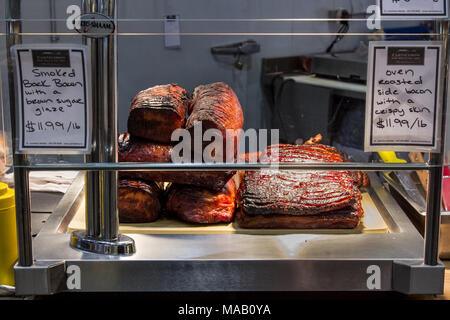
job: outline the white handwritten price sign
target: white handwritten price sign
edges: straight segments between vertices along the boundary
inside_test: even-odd
[[[378,0],[378,4],[380,8],[380,14],[382,18],[400,18],[398,17],[413,19],[422,19],[445,18],[449,17],[447,9],[448,5],[448,0]]]
[[[12,48],[17,70],[16,76],[18,95],[18,119],[17,119],[19,143],[18,151],[22,152],[51,153],[60,153],[89,152],[91,131],[90,120],[89,81],[88,55],[86,47],[81,45],[71,45],[57,46],[56,45],[17,45]]]
[[[442,46],[441,42],[417,41],[408,42],[406,41],[370,42],[369,50],[368,82],[366,100],[366,114],[365,151],[438,151],[439,145],[441,99],[440,92],[441,80]]]

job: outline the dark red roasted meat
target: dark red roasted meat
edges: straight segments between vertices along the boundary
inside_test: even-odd
[[[138,178],[150,181],[167,182],[171,182],[179,184],[195,185],[217,191],[221,190],[227,182],[235,173],[235,171],[145,171],[121,171],[119,176],[124,177]],[[138,162],[161,163],[170,163],[171,159],[172,145],[160,144],[133,137],[126,133],[119,135],[118,144],[118,154],[119,162]]]
[[[134,98],[131,104],[128,122],[128,132],[135,136],[144,138],[163,143],[170,143],[172,132],[183,127],[185,123],[187,104],[188,106],[188,93],[182,88],[173,84],[167,85],[159,85],[139,92]]]
[[[213,191],[199,187],[182,185],[172,185],[167,198],[166,209],[170,212],[175,213],[181,219],[187,222],[202,224],[227,223],[231,222],[233,218],[235,209],[236,188],[233,180],[229,180],[223,189],[219,191]]]
[[[234,148],[234,153],[230,151],[228,153],[230,156],[227,160],[226,153],[223,152],[216,157],[225,161],[233,161],[237,151],[237,143],[240,136],[240,130],[243,126],[244,120],[242,109],[239,101],[233,90],[226,84],[221,82],[205,85],[201,85],[195,88],[192,100],[189,106],[189,116],[185,127],[190,131],[192,139],[194,136],[194,125],[201,122],[202,128],[202,133],[209,129],[215,129],[219,130],[223,138],[224,151]],[[233,143],[227,143],[227,129],[229,134],[229,141]],[[204,148],[209,142],[203,144]]]
[[[120,179],[118,186],[118,197],[119,219],[120,223],[141,223],[154,221],[159,217],[161,210],[161,205],[160,201],[161,191],[159,187],[153,182],[148,182],[139,180],[125,179]]]

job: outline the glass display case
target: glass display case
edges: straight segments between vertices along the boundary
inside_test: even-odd
[[[407,294],[435,294],[443,292],[444,266],[439,259],[443,170],[448,163],[447,116],[448,21],[446,17],[380,19],[375,1],[271,1],[209,1],[32,0],[0,1],[6,9],[1,21],[1,99],[15,192],[19,254],[15,270],[17,295],[43,295],[61,292],[212,291],[395,291]],[[370,127],[390,126],[389,117],[373,123],[368,107],[378,71],[384,67],[374,65],[372,46],[374,42],[397,51],[389,57],[387,72],[400,72],[404,79],[425,70],[406,93],[422,97],[428,94],[428,83],[434,83],[432,105],[403,107],[418,116],[409,121],[394,117],[392,128],[409,129],[416,142],[427,138],[421,129],[433,125],[432,144],[403,142],[402,147],[368,148],[364,140]],[[75,172],[73,181],[38,232],[32,233],[33,208],[30,187],[33,172],[67,172]],[[412,63],[398,62],[399,48],[407,50]],[[431,64],[427,51],[438,48],[437,59]],[[380,95],[389,98],[395,88],[388,86]],[[421,221],[423,227],[416,227],[414,216]],[[392,109],[397,102],[383,100]],[[442,213],[443,226],[447,220],[447,212]]]

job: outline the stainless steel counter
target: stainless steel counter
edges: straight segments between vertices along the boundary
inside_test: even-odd
[[[33,240],[34,265],[30,267],[16,267],[17,293],[26,295],[37,294],[48,294],[63,291],[69,291],[74,287],[66,282],[74,281],[72,271],[79,270],[80,286],[71,290],[85,292],[124,291],[371,291],[397,291],[405,293],[438,294],[443,291],[444,265],[428,266],[423,265],[424,240],[394,200],[381,184],[374,173],[370,173],[372,196],[389,229],[389,233],[340,235],[326,234],[252,235],[240,234],[204,235],[161,235],[129,234],[136,242],[136,253],[129,256],[111,256],[83,252],[69,247],[70,234],[65,233],[67,226],[78,207],[84,205],[80,200],[83,191],[84,179],[82,175],[78,177],[40,232]]]

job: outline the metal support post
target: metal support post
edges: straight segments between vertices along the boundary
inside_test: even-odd
[[[115,33],[102,38],[89,38],[85,37],[84,42],[90,47],[91,53],[93,104],[92,122],[93,126],[93,146],[92,153],[86,157],[86,162],[117,163],[117,68],[117,35]],[[112,171],[86,172],[86,231],[74,232],[71,239],[71,245],[76,248],[96,253],[111,254],[130,254],[135,252],[134,240],[126,236],[119,235],[118,231],[119,227],[117,200],[117,171]],[[116,9],[114,0],[85,0],[83,4],[84,13],[99,13],[116,20]]]

